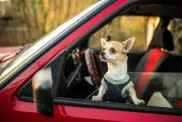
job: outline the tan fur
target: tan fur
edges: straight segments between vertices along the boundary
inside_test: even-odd
[[[108,72],[107,70],[106,75],[113,79],[114,80],[118,80],[124,78],[127,74],[127,58],[128,60],[127,54],[131,49],[133,45],[135,38],[132,37],[125,41],[121,42],[115,41],[111,41],[107,42],[104,38],[101,38],[101,41],[102,49],[100,57],[102,61],[106,62],[108,67]],[[144,101],[137,98],[136,93],[134,87],[130,87],[126,89],[129,91],[129,94],[134,104],[138,105],[146,103]],[[97,96],[93,96],[92,99],[94,101],[101,101],[103,96],[104,95],[106,91],[106,87],[104,82],[102,82],[101,86],[100,86],[98,95]]]
[[[109,44],[111,48],[112,46],[116,51],[115,55],[118,57],[116,58],[122,62],[125,60],[127,60],[127,56],[126,53],[124,53],[121,47],[123,47],[123,44],[117,41],[110,41],[112,42],[108,42],[108,46]]]

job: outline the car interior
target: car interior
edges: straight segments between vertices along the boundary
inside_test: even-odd
[[[174,5],[163,5],[159,6],[151,4],[150,5],[136,6],[132,7],[126,11],[123,12],[125,17],[131,16],[138,17],[136,16],[147,17],[156,16],[160,18],[160,20],[156,28],[154,29],[153,36],[149,45],[147,48],[139,51],[132,50],[132,51],[128,53],[128,73],[130,77],[135,84],[135,87],[138,97],[145,100],[147,103],[151,103],[153,97],[155,102],[155,103],[147,105],[162,107],[177,108],[182,108],[182,68],[182,54],[178,53],[172,53],[175,49],[175,38],[171,31],[168,27],[170,26],[172,21],[175,21],[176,18],[180,19],[181,15],[176,14],[176,10],[182,9],[178,6],[175,10],[169,11],[174,8]],[[70,51],[65,51],[54,59],[47,67],[51,67],[54,84],[52,89],[58,89],[55,92],[55,97],[63,97],[68,98],[90,100],[92,96],[98,92],[98,89],[101,83],[101,80],[104,74],[107,70],[107,66],[105,62],[100,61],[99,56],[101,48],[97,47],[93,47],[89,46],[89,42],[95,38],[88,37],[81,42],[75,48]],[[28,98],[32,97],[31,82],[30,80],[19,92],[17,96],[21,96],[21,98]],[[159,95],[155,98],[155,93],[159,93],[167,102],[168,106],[164,106],[159,104]],[[99,37],[106,37],[109,41],[108,37],[115,40],[115,37],[112,36],[111,32],[107,32]],[[96,41],[100,44],[100,40],[93,40]],[[160,9],[161,13],[157,13]],[[163,16],[158,16],[162,13]],[[153,9],[154,6],[157,9]],[[162,9],[165,7],[167,9]]]

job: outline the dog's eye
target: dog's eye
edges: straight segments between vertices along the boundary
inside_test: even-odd
[[[116,51],[114,48],[110,48],[110,52],[113,53],[117,52]]]

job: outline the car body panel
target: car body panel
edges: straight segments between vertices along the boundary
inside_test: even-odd
[[[12,61],[16,56],[19,51],[21,50],[22,46],[16,46],[12,47],[0,47],[0,67],[4,67],[7,63],[8,65],[8,62]]]
[[[87,107],[76,106],[62,105],[58,105],[58,104],[54,106],[54,117],[47,117],[37,112],[34,103],[25,101],[22,101],[17,98],[17,92],[24,84],[30,80],[33,75],[42,68],[61,52],[63,51],[71,45],[95,26],[101,21],[129,1],[127,0],[118,0],[108,7],[101,12],[78,29],[72,33],[62,41],[38,59],[32,64],[28,67],[19,75],[11,82],[4,88],[0,92],[0,118],[1,122],[9,121],[13,121],[24,122],[22,121],[30,122],[34,121],[55,122],[77,121],[81,122],[86,121],[94,121],[98,122],[105,121],[126,121],[128,122],[133,121],[137,122],[146,121],[150,122],[157,121],[166,121],[179,122],[182,120],[182,116],[162,114],[147,113],[141,112],[123,111],[119,110],[104,109]]]

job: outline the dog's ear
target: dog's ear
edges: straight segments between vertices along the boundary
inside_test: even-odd
[[[101,45],[102,47],[105,46],[106,42],[107,42],[105,38],[101,38]]]
[[[126,53],[128,53],[131,49],[134,43],[135,39],[135,37],[131,37],[129,38],[125,41],[121,42],[122,46],[122,51]]]

